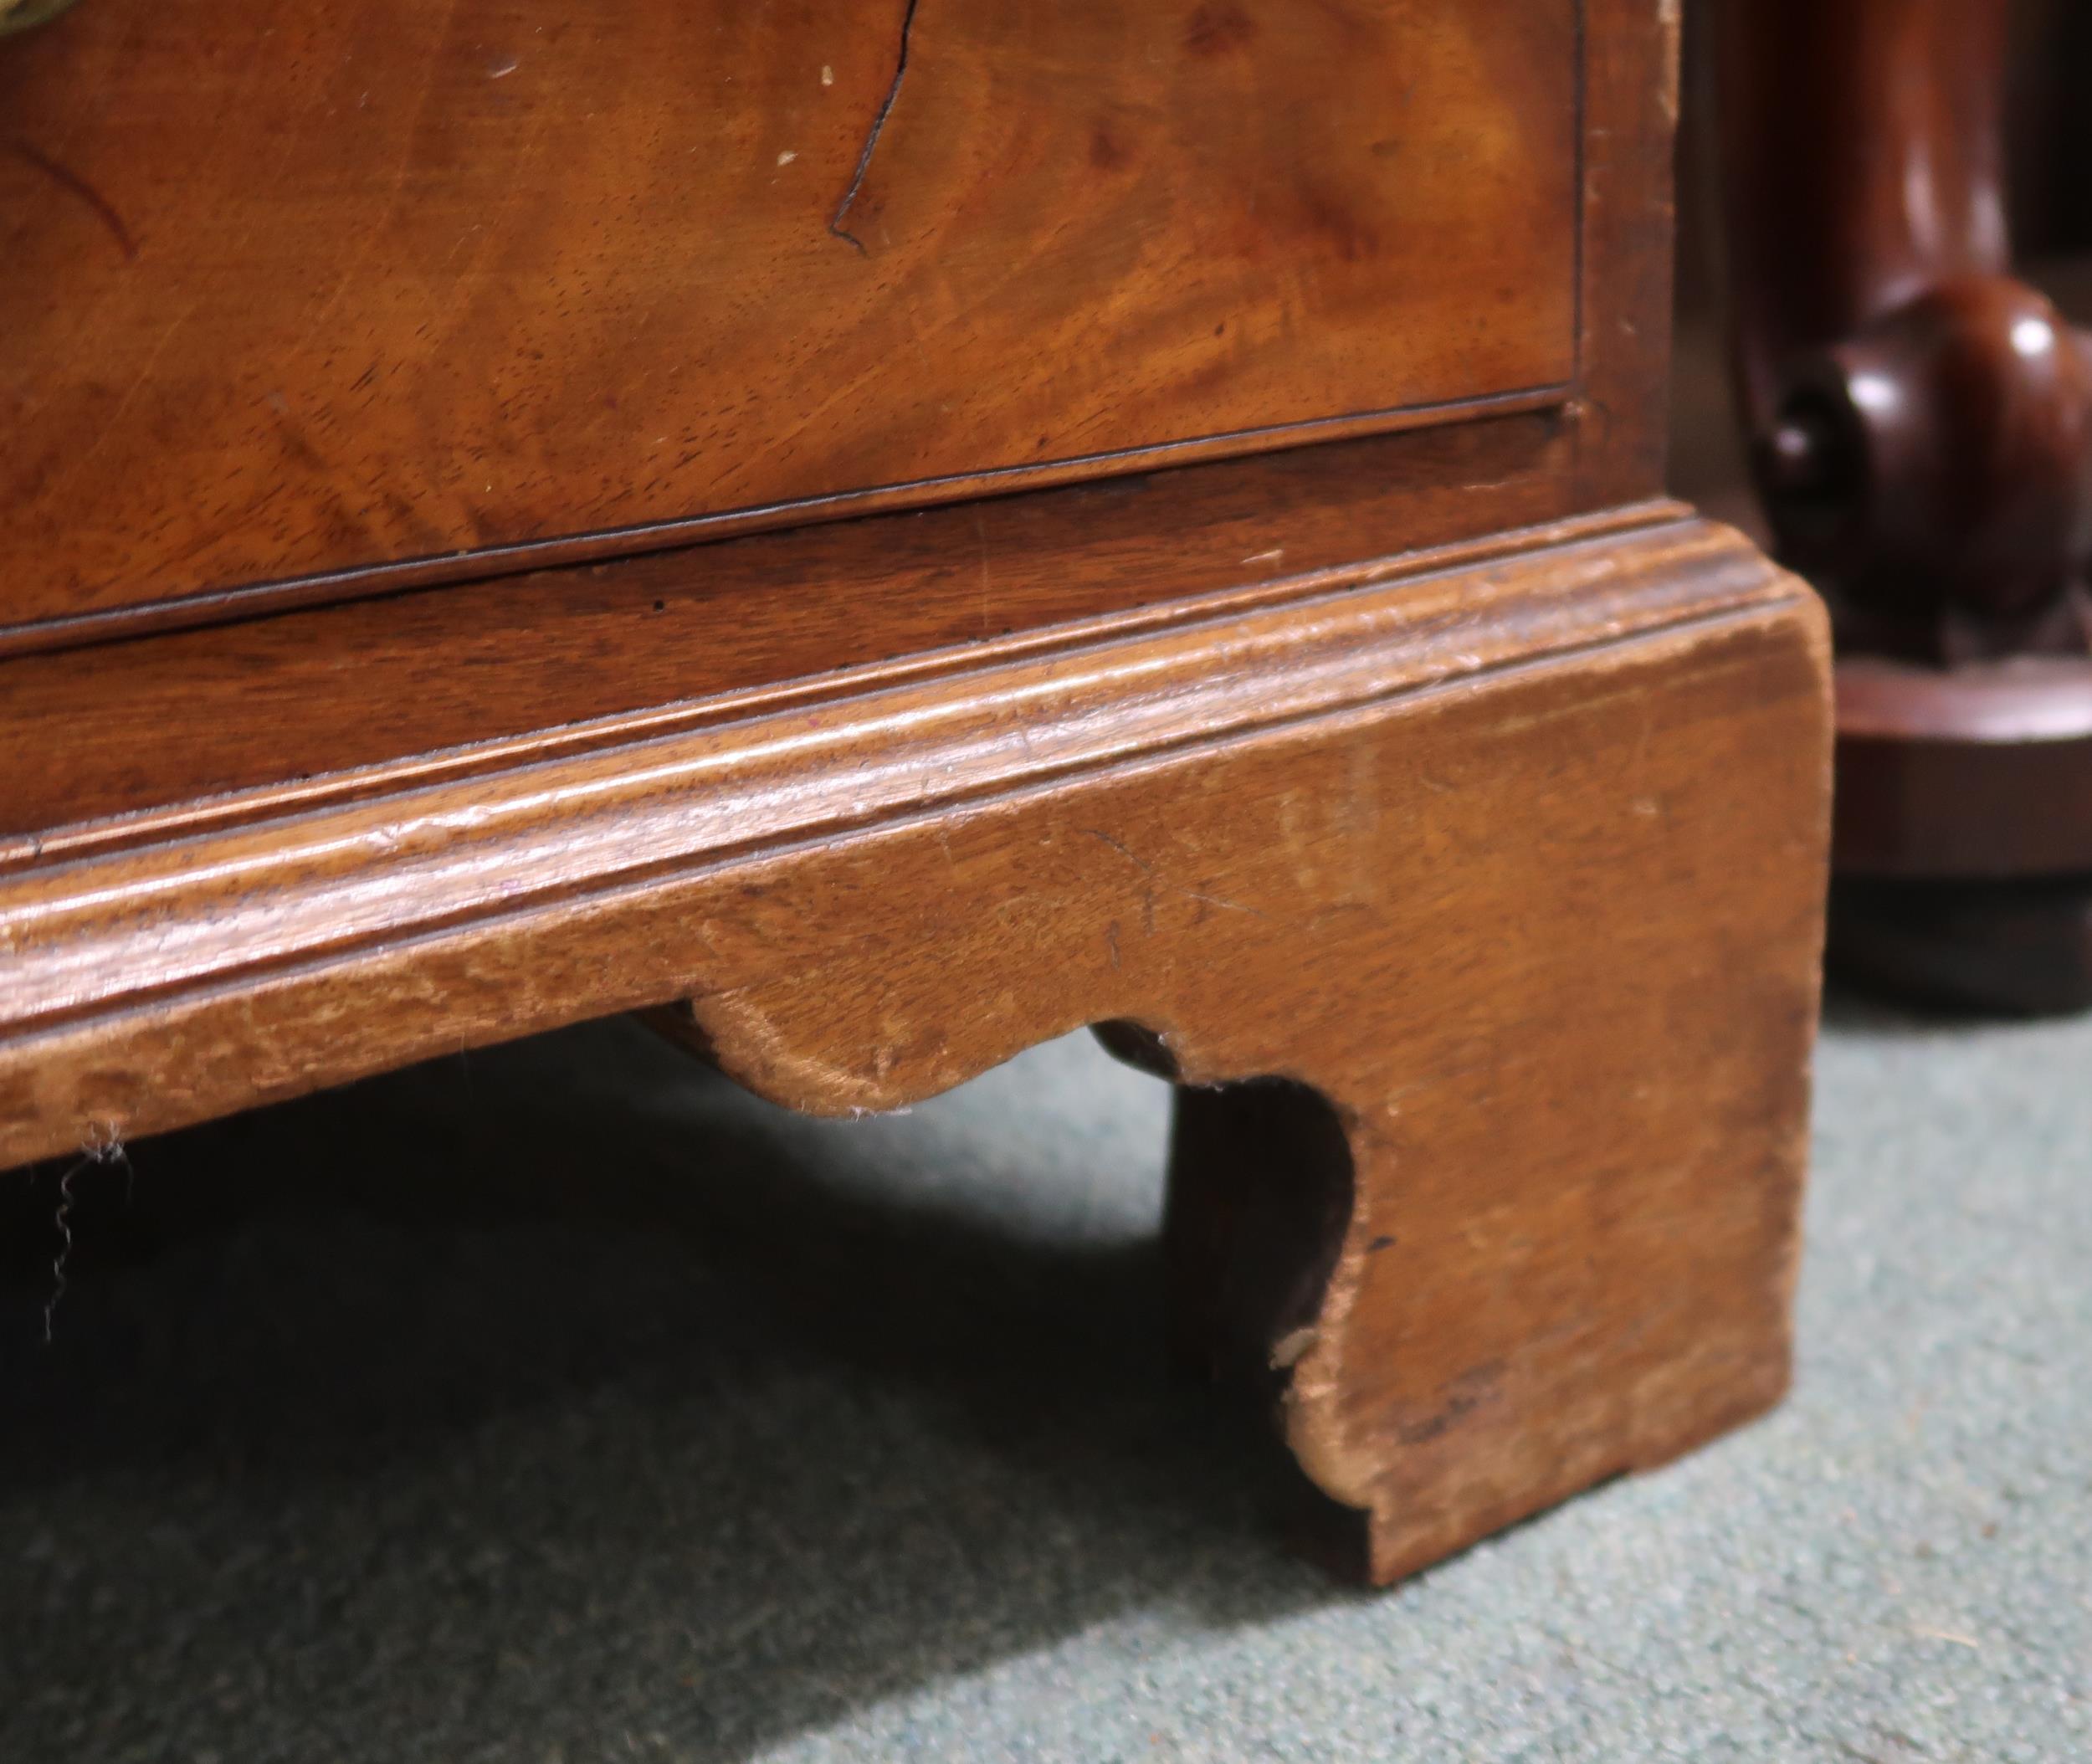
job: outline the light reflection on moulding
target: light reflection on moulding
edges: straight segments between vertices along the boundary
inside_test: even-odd
[[[2052,354],[2058,345],[2054,327],[2044,318],[2030,315],[2017,320],[2011,328],[2010,339],[2013,348],[2022,358],[2032,360]]]

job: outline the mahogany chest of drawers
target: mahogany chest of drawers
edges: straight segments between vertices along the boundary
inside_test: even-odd
[[[1661,1459],[1766,1407],[1785,1384],[1828,797],[1823,637],[1813,601],[1736,536],[1660,498],[1676,0],[640,0],[582,14],[527,0],[83,0],[0,46],[0,1163],[58,1156],[584,1016],[639,1009],[773,1100],[820,1112],[897,1107],[1083,1024],[1179,1086],[1166,1248],[1182,1341],[1265,1399],[1320,1500],[1325,1544],[1385,1580],[1620,1469]]]

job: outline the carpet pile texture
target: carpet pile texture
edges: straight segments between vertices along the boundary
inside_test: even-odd
[[[11,1764],[617,1759],[1254,1760],[2070,1760],[2092,1748],[2092,1022],[1999,1027],[1915,1019],[1834,1001],[1822,1048],[1796,1393],[1776,1416],[1664,1472],[1607,1485],[1384,1595],[1340,1590],[1285,1551],[1224,1409],[1164,1372],[1153,1262],[1167,1092],[1074,1038],[900,1117],[808,1123],[752,1100],[630,1023],[612,1022],[432,1065],[136,1148],[72,1177],[74,1250],[44,1344],[59,1169],[8,1182],[0,1332],[0,1757]]]

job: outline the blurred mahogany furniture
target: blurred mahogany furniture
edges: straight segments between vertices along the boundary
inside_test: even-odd
[[[2047,295],[2014,276],[2003,184],[2008,0],[1726,0],[1717,45],[1739,375],[1756,476],[1783,561],[1808,572],[1830,595],[1838,634],[1838,786],[1831,941],[1835,956],[1879,979],[1973,1003],[2038,1009],[2092,1004],[2092,611],[2084,575],[2092,555],[2092,356]]]
[[[766,1097],[825,1114],[897,1107],[1082,1024],[1180,1085],[1166,1254],[1186,1351],[1258,1392],[1321,1500],[1321,1542],[1356,1572],[1393,1578],[1615,1472],[1662,1460],[1766,1408],[1785,1385],[1828,823],[1828,652],[1817,603],[1737,536],[1660,498],[1676,8],[1663,0],[1197,3],[641,0],[587,18],[529,3],[88,0],[0,45],[7,510],[0,536],[0,1163],[57,1156],[590,1015],[641,1008]]]

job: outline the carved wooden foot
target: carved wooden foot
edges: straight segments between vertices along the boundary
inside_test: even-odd
[[[1818,714],[1806,618],[1786,630],[1787,659],[1666,663],[1608,685],[1573,666],[1527,705],[1499,705],[1469,728],[1449,704],[1384,753],[1367,738],[1337,766],[1397,767],[1413,793],[1381,826],[1379,922],[1319,931],[1274,973],[1235,972],[1277,1008],[1262,1053],[1230,1058],[1290,1075],[1179,1090],[1166,1239],[1177,1328],[1187,1353],[1275,1402],[1300,1464],[1336,1505],[1309,1515],[1310,1538],[1345,1571],[1391,1581],[1615,1473],[1662,1461],[1771,1406],[1788,1381],[1787,1310],[1796,1247],[1818,906],[1808,890],[1821,748],[1801,732]],[[1786,668],[1787,733],[1704,745],[1724,701]],[[1245,828],[1260,844],[1285,837],[1251,816]],[[1324,836],[1325,864],[1347,843]]]
[[[1271,1402],[1300,1466],[1352,1522],[1321,1531],[1350,1572],[1392,1580],[1615,1472],[1660,1461],[1764,1409],[1784,1389],[1818,946],[1824,782],[1823,649],[1813,607],[1722,531],[1690,523],[1244,627],[1226,679],[1176,690],[1217,695],[1239,734],[890,830],[842,855],[806,855],[720,890],[714,985],[675,1013],[728,1071],[779,1102],[826,1111],[890,1107],[964,1078],[1046,1033],[1102,1019],[1110,1045],[1180,1082],[1166,1238],[1179,1330],[1191,1351]]]
[[[1826,838],[1826,650],[1816,603],[1734,535],[1659,505],[1419,561],[1410,574],[1272,604],[1238,600],[832,701],[669,736],[612,763],[587,751],[490,782],[483,777],[213,834],[208,864],[180,845],[119,850],[0,883],[13,962],[0,1052],[0,1161],[166,1126],[366,1069],[614,1008],[659,1006],[741,1082],[782,1104],[826,1115],[892,1108],[944,1090],[1049,1037],[1098,1023],[1168,1064],[1182,1091],[1169,1231],[1189,1335],[1256,1377],[1307,1476],[1356,1518],[1355,1568],[1386,1581],[1617,1471],[1661,1460],[1766,1408],[1785,1385]],[[369,891],[390,888],[382,937],[345,936]]]

